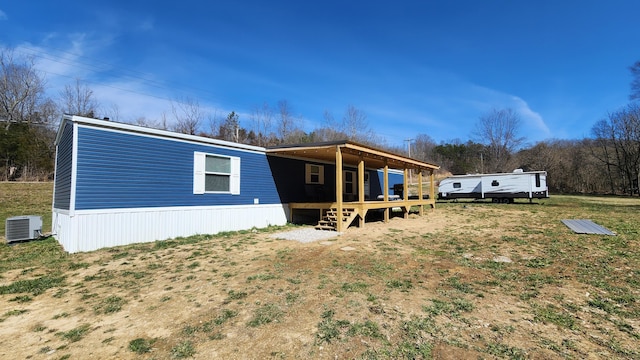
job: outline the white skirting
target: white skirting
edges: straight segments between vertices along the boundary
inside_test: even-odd
[[[256,205],[226,206],[153,208],[119,209],[87,210],[71,212],[64,210],[53,209],[52,231],[65,250],[71,253],[96,250],[101,248],[190,236],[198,234],[215,234],[219,232],[245,230],[253,228],[263,228],[272,225],[284,225],[287,221],[285,206],[281,204],[257,204]]]

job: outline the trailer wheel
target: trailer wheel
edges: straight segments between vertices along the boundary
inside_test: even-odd
[[[492,198],[492,202],[495,203],[499,203],[500,201],[500,199],[498,198]]]
[[[510,203],[510,199],[508,198],[502,198],[501,200],[503,201],[500,201],[504,204],[508,204]]]

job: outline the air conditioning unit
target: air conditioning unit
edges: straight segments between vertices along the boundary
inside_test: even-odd
[[[6,220],[6,225],[5,230],[7,243],[18,241],[35,239],[41,237],[42,223],[42,218],[39,216],[28,215],[30,216],[20,216],[8,218]]]

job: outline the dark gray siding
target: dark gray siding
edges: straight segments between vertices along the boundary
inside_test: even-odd
[[[274,156],[269,156],[269,161],[280,197],[281,203],[302,202],[332,202],[336,200],[335,191],[335,165],[303,160],[293,159]],[[324,184],[320,185],[309,185],[305,184],[305,163],[312,163],[324,166]],[[384,175],[382,171],[368,169],[369,177],[370,198],[375,201],[378,195],[383,195],[382,185],[384,182]],[[394,183],[403,183],[403,175],[394,173],[389,173],[389,185],[392,189]],[[356,171],[356,169],[345,165],[344,169],[349,170]],[[392,190],[389,194],[393,194]]]

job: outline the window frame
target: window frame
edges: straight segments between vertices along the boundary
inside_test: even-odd
[[[314,185],[324,185],[324,165],[315,164],[311,163],[306,163],[305,166],[305,184]],[[313,167],[318,169],[318,173],[316,174],[312,172]],[[313,175],[317,175],[318,176],[318,180],[317,181],[313,181]]]
[[[343,173],[343,194],[352,195],[357,195],[357,182],[358,184],[357,172],[352,170],[344,170]],[[349,181],[349,177],[351,178]]]
[[[240,158],[232,156],[210,153],[198,152],[194,152],[194,179],[193,194],[225,194],[240,195]],[[228,176],[229,178],[229,189],[221,191],[206,191],[206,179],[207,175]],[[224,172],[206,171],[206,165],[207,157],[212,157],[225,159],[229,159],[230,163],[229,173]]]

